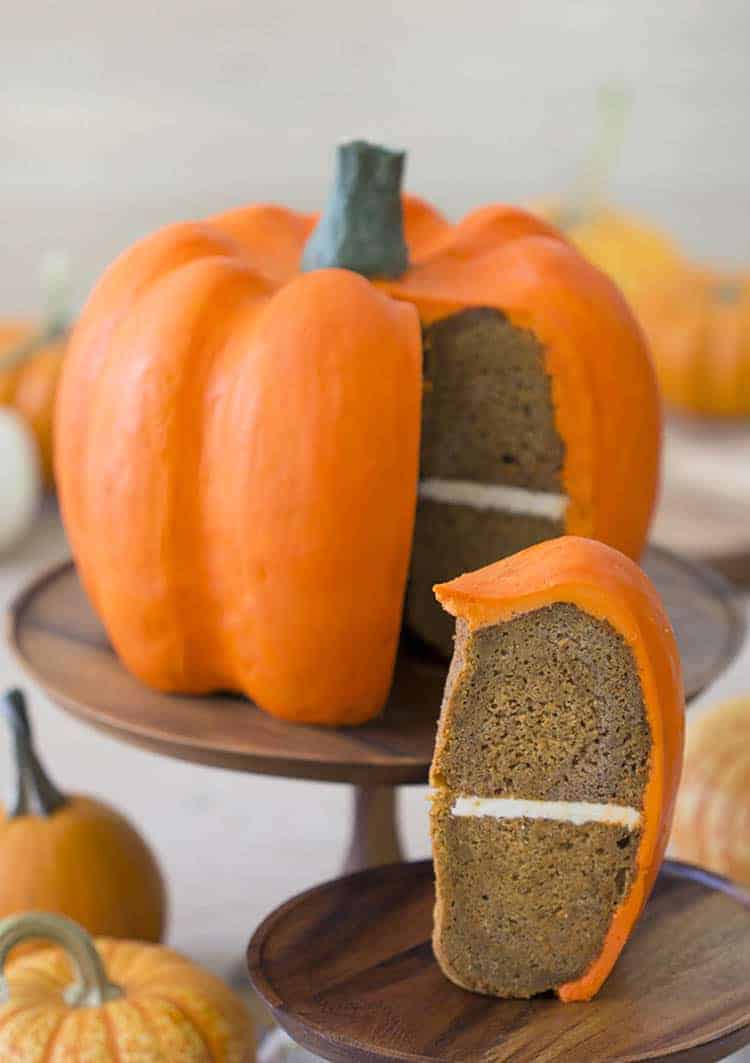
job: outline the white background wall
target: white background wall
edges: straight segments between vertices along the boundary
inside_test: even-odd
[[[405,0],[364,4],[355,0],[47,0],[4,1],[0,45],[3,101],[0,126],[0,312],[35,309],[37,264],[45,248],[65,248],[71,254],[80,295],[109,260],[133,238],[164,222],[255,199],[278,199],[309,208],[320,203],[327,185],[332,145],[339,139],[358,134],[410,149],[408,184],[456,215],[481,201],[521,198],[556,191],[571,181],[590,134],[598,83],[621,78],[635,88],[634,110],[613,191],[619,202],[648,211],[681,236],[692,251],[736,261],[750,259],[748,209],[750,62],[750,7],[745,0]]]

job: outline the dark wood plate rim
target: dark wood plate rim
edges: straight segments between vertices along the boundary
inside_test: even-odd
[[[429,760],[407,751],[379,756],[374,746],[371,758],[358,760],[345,756],[328,755],[324,760],[313,752],[298,748],[288,755],[230,748],[220,740],[213,742],[204,735],[201,739],[141,722],[123,721],[120,717],[89,705],[55,686],[23,654],[18,633],[24,612],[30,600],[51,583],[75,568],[73,560],[67,559],[44,570],[17,593],[6,608],[5,621],[6,639],[18,662],[56,703],[84,722],[116,738],[160,754],[234,770],[287,777],[371,785],[425,784]],[[730,630],[711,681],[723,672],[737,656],[745,637],[746,619],[739,596],[724,577],[702,563],[687,560],[661,547],[651,545],[648,550],[654,558],[687,571],[692,580],[701,580],[721,602],[730,617]],[[294,725],[296,733],[307,729],[312,736],[321,733],[319,728]],[[342,736],[356,736],[358,728],[331,731]],[[702,693],[708,683],[691,692],[689,701]],[[427,658],[421,663],[426,670],[433,667]],[[237,697],[238,706],[244,699]]]
[[[402,862],[369,869],[330,879],[295,895],[267,915],[254,931],[246,950],[246,963],[252,987],[271,1010],[277,1022],[295,1041],[311,1051],[324,1051],[333,1047],[341,1050],[352,1049],[372,1059],[383,1058],[372,1056],[372,1046],[352,1038],[338,1037],[310,1019],[302,1019],[287,1009],[263,970],[263,952],[265,943],[277,924],[283,920],[292,909],[332,887],[378,875],[386,876],[397,873],[421,876],[432,868],[432,860]],[[690,880],[724,894],[750,912],[750,891],[720,875],[681,861],[665,859],[660,870],[660,876]],[[728,1024],[717,1036],[697,1037],[672,1051],[635,1056],[634,1061],[668,1059],[676,1061],[688,1058],[686,1053],[712,1045],[726,1047],[726,1055],[747,1042],[736,1042],[735,1035],[750,1028],[750,1013],[747,1020]],[[389,1049],[388,1060],[400,1060],[406,1063],[435,1063],[434,1058],[410,1053],[396,1053]]]
[[[166,733],[163,727],[140,722],[124,721],[118,716],[84,702],[54,684],[28,659],[21,646],[18,633],[28,602],[49,585],[76,569],[73,559],[66,559],[45,569],[20,589],[7,606],[4,617],[6,642],[20,665],[56,704],[86,724],[114,738],[161,755],[247,773],[251,772],[281,777],[366,785],[421,785],[426,783],[427,759],[406,751],[379,753],[374,745],[369,759],[356,760],[343,754],[338,758],[332,755],[323,760],[314,751],[314,741],[310,752],[298,747],[288,754],[232,749],[220,740],[200,739],[174,731]],[[294,728],[295,735],[309,732],[312,737],[326,732],[344,739],[367,734],[366,728],[320,728],[310,725],[288,724],[276,719],[277,726]],[[227,694],[227,698],[257,713],[263,712],[240,695]],[[413,665],[434,672],[435,663],[426,655],[424,659],[416,659]],[[196,696],[195,702],[210,701],[210,696]]]

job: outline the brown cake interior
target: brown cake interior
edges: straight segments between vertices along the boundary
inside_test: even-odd
[[[432,832],[438,890],[434,948],[446,974],[469,989],[513,996],[529,996],[580,976],[599,952],[614,909],[630,886],[640,834],[621,825],[591,822],[580,825],[551,819],[470,817],[452,815],[450,810],[458,796],[489,796],[620,805],[641,810],[647,777],[650,736],[636,665],[630,648],[611,626],[566,603],[557,603],[471,633],[461,621],[445,695],[433,769]]]
[[[471,308],[445,318],[424,330],[424,375],[427,384],[424,397],[421,454],[421,476],[512,485],[559,492],[564,449],[554,423],[550,380],[544,369],[543,349],[531,332],[514,327],[500,311],[489,308]]]
[[[564,446],[555,428],[550,379],[545,370],[543,349],[531,332],[512,326],[501,312],[488,308],[472,308],[442,319],[425,330],[425,385],[420,478],[515,486],[560,494]],[[449,656],[452,650],[453,625],[433,599],[432,585],[487,564],[536,542],[560,535],[564,529],[561,521],[515,514],[476,510],[469,506],[422,500],[418,507],[406,621],[417,634]]]
[[[563,523],[540,517],[480,510],[472,507],[422,499],[417,509],[407,604],[407,623],[420,637],[449,657],[453,650],[453,622],[436,603],[432,589],[434,584],[485,566],[526,547],[564,533]]]
[[[463,620],[457,623],[456,655],[461,664],[454,681],[446,689],[446,740],[438,749],[434,772],[447,787],[457,793],[481,796],[509,795],[540,800],[587,801],[640,807],[647,774],[650,737],[639,679],[631,650],[609,623],[598,620],[569,603],[557,603],[469,634]]]
[[[614,909],[630,882],[639,833],[596,822],[582,826],[546,820],[500,820],[457,817],[450,814],[452,798],[446,792],[433,803],[434,858],[439,868],[443,900],[438,943],[440,962],[453,979],[469,989],[503,996],[526,997],[552,989],[581,975],[599,953]]]

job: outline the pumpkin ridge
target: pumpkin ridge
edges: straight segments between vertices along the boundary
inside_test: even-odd
[[[224,506],[224,546],[231,554],[244,593],[224,619],[227,638],[237,640],[239,687],[270,713],[306,723],[359,723],[381,709],[392,677],[416,502],[421,364],[421,349],[416,311],[393,301],[355,272],[329,269],[303,274],[279,291],[263,310],[233,388],[232,425],[226,425],[238,454]],[[380,354],[379,372],[373,376],[371,359]],[[278,487],[279,468],[285,469],[283,487]]]
[[[105,1006],[100,1009],[101,1020],[105,1029],[107,1042],[112,1057],[113,1063],[125,1063],[120,1050],[115,1025],[110,1007]]]
[[[191,1013],[189,1009],[176,1001],[171,994],[161,991],[154,994],[154,999],[158,999],[172,1006],[175,1010],[191,1028],[195,1033],[200,1041],[203,1045],[206,1052],[207,1059],[221,1063],[221,1055],[217,1056],[203,1031],[199,1020]],[[140,1012],[144,1009],[138,1008]]]
[[[139,1016],[144,1027],[150,1034],[154,1041],[158,1046],[160,1055],[166,1063],[170,1063],[164,1051],[160,1035],[156,1024],[148,1013],[147,1009],[138,1000],[128,995],[127,1002],[129,1005]],[[160,995],[158,999],[164,999]]]
[[[168,676],[162,673],[159,686],[200,692],[220,686],[224,676],[204,668],[211,655],[196,630],[211,608],[200,592],[201,582],[194,574],[200,560],[200,533],[193,518],[199,514],[200,479],[203,414],[199,388],[210,372],[211,363],[219,357],[221,344],[212,346],[217,333],[228,336],[238,308],[254,297],[264,298],[271,286],[242,262],[219,256],[192,261],[166,274],[144,293],[113,338],[107,367],[101,372],[93,399],[87,477],[90,513],[96,513],[106,493],[109,530],[98,536],[95,566],[110,572],[109,585],[96,587],[96,599],[112,642],[136,674],[151,683],[163,660],[170,662]],[[130,469],[130,479],[121,486],[121,462],[117,442],[101,448],[90,441],[119,434],[121,446],[128,446],[128,436],[137,426],[143,449],[159,456],[161,475],[144,483],[143,465]],[[128,528],[139,512],[131,510],[131,493],[145,489],[138,497],[140,512],[149,507],[153,531],[145,542],[131,535]],[[155,581],[149,577],[153,565],[167,564],[170,574]],[[191,321],[187,327],[180,303],[189,292]],[[135,635],[121,619],[123,608],[138,628]],[[158,602],[161,617],[157,631],[149,620]],[[142,434],[142,424],[151,423],[150,435]]]
[[[89,297],[72,335],[58,389],[53,429],[55,434],[55,476],[58,484],[60,508],[85,589],[96,607],[95,564],[90,564],[80,548],[90,524],[84,479],[80,466],[81,455],[87,454],[90,429],[88,411],[99,388],[98,371],[108,362],[113,341],[134,306],[154,282],[188,262],[211,256],[239,253],[238,245],[228,236],[199,223],[183,222],[168,226],[138,241],[115,259]],[[70,462],[70,477],[66,472]]]
[[[16,1056],[19,1048],[19,1039],[23,1048],[23,1043],[29,1039],[28,1035],[34,1028],[37,1017],[45,1009],[45,1005],[42,1001],[34,1003],[23,1003],[18,1007],[12,1010],[10,1021],[17,1020],[14,1028],[7,1030],[7,1024],[3,1023],[0,1028],[10,1035],[11,1041],[10,1046]],[[51,1035],[58,1035],[60,1028],[64,1024],[66,1016],[63,1008],[63,1014],[59,1023],[55,1023],[50,1031]]]
[[[736,743],[740,737],[735,729],[733,733],[735,743],[728,743],[721,755],[709,762],[709,770],[702,773],[702,789],[703,797],[698,806],[699,810],[693,821],[693,829],[696,846],[696,863],[710,868],[716,864],[711,858],[711,848],[715,841],[715,835],[711,828],[717,801],[721,800],[721,783],[727,781],[728,770],[736,757]]]
[[[10,1007],[0,1015],[0,1030],[1,1032],[3,1027],[22,1011],[27,1009],[28,1005],[24,1003],[19,1003],[14,1007]]]

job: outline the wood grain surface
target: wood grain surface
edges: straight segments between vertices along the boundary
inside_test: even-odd
[[[368,870],[316,887],[285,903],[262,923],[249,943],[248,962],[252,983],[288,1033],[307,1049],[332,1061],[481,1061],[485,1063],[608,1063],[661,1059],[682,1063],[717,1060],[750,1041],[750,895],[724,880],[686,865],[666,863],[642,918],[607,983],[593,1003],[564,1005],[547,995],[527,1001],[504,1001],[463,991],[443,977],[433,957],[430,942],[434,893],[431,861]]]
[[[38,578],[12,602],[7,619],[8,640],[24,668],[58,704],[93,725],[122,739],[163,754],[225,768],[282,776],[354,783],[365,786],[425,783],[446,668],[434,656],[408,642],[402,646],[390,699],[381,717],[360,728],[330,729],[293,725],[274,719],[240,697],[221,695],[206,697],[165,696],[142,685],[122,668],[85,596],[72,563],[64,563]],[[665,600],[682,650],[687,696],[696,696],[724,670],[736,654],[744,636],[744,614],[730,587],[711,571],[658,550],[650,550],[645,566]]]

